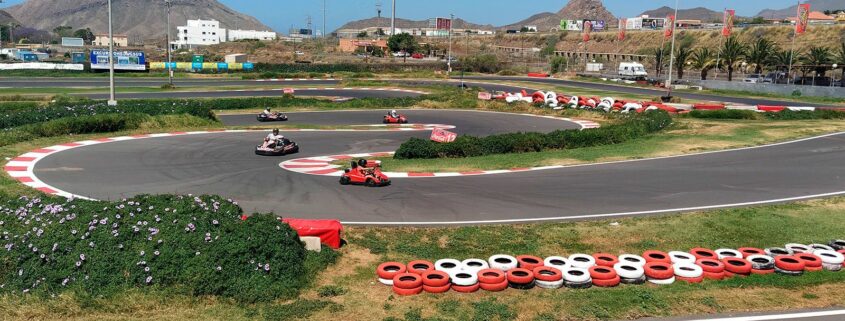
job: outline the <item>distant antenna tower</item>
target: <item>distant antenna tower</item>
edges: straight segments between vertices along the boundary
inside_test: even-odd
[[[309,15],[307,15],[306,19],[307,29],[311,31],[313,33],[311,34],[313,37],[314,33],[312,27],[312,17]]]
[[[377,15],[379,19],[381,18],[382,8],[382,2],[380,1],[376,1],[376,5]],[[0,0],[1,3],[3,1],[1,0]]]

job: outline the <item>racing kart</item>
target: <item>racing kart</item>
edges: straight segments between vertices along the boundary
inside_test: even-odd
[[[404,124],[409,123],[407,119],[404,115],[398,114],[397,113],[397,117],[393,117],[389,115],[385,115],[384,118],[383,123],[388,124]]]
[[[277,141],[265,147],[264,144],[257,146],[255,150],[255,155],[268,156],[281,156],[289,154],[297,153],[299,152],[299,148],[298,144],[286,138],[278,140]]]
[[[352,184],[359,185],[363,185],[371,187],[379,187],[391,185],[390,179],[382,173],[380,163],[379,161],[368,161],[364,159],[360,159],[358,162],[352,161],[350,168],[346,169],[340,178],[340,185],[347,185]]]
[[[284,121],[288,121],[288,117],[284,114],[277,112],[272,112],[274,113],[267,114],[261,113],[257,115],[257,120],[260,122]]]

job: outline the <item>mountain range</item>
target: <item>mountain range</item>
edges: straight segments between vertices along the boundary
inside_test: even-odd
[[[795,17],[797,14],[797,4],[787,8],[778,10],[768,9],[763,10],[757,14],[757,16],[769,19],[784,19],[790,17]],[[809,3],[812,11],[838,10],[845,9],[845,1],[841,0],[810,0],[805,3]]]
[[[0,25],[7,25],[11,23],[15,24],[19,24],[19,23],[12,15],[7,12],[3,10],[0,10]]]
[[[679,9],[677,15],[678,19],[691,20],[700,20],[703,22],[721,22],[723,18],[723,12],[716,11],[701,7],[695,7],[697,8],[685,9]],[[641,15],[647,15],[651,17],[665,17],[671,14],[674,14],[674,9],[667,6],[665,6],[660,8],[643,12]]]

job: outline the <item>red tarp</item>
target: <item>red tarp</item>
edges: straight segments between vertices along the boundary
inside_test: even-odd
[[[343,228],[340,222],[336,220],[314,220],[287,218],[281,219],[297,232],[300,237],[309,236],[319,237],[322,243],[334,249],[340,248],[341,242],[341,233]]]

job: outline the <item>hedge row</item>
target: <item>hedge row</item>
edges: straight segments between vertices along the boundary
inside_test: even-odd
[[[453,143],[439,143],[424,139],[412,138],[401,145],[394,156],[397,159],[413,159],[459,157],[471,157],[495,154],[535,152],[551,149],[570,149],[621,143],[635,138],[662,130],[672,123],[672,118],[664,111],[652,111],[644,113],[619,116],[625,118],[621,123],[600,128],[585,130],[560,130],[549,133],[514,133],[495,135],[485,137],[459,136]]]
[[[732,110],[725,109],[721,110],[695,110],[691,111],[688,115],[693,118],[704,119],[757,119],[757,112],[748,110]]]
[[[8,111],[0,113],[0,129],[7,129],[20,126],[44,122],[64,118],[90,116],[104,114],[144,114],[153,116],[160,115],[185,114],[214,120],[214,115],[208,102],[183,100],[128,100],[120,102],[119,106],[108,106],[106,102],[102,101],[60,102],[51,104],[35,111],[29,110]]]
[[[63,118],[45,122],[20,126],[0,132],[0,146],[5,146],[30,140],[46,137],[53,137],[67,135],[73,135],[95,133],[105,133],[137,129],[146,122],[152,120],[152,116],[136,113],[130,114],[105,114],[89,116]]]
[[[217,295],[248,303],[295,297],[308,282],[315,267],[305,266],[308,261],[328,264],[334,261],[335,253],[327,248],[319,259],[309,259],[295,231],[271,215],[256,215],[245,221],[240,220],[241,208],[234,202],[211,196],[141,196],[117,202],[99,202],[78,200],[26,198],[6,199],[0,202],[0,232],[3,236],[4,253],[0,261],[0,293],[27,293],[54,295],[64,291],[82,291],[94,296],[113,294],[131,287],[148,288],[167,287],[195,295]]]
[[[780,112],[773,112],[761,113],[749,110],[725,110],[695,110],[689,113],[689,117],[701,119],[743,119],[747,120],[760,119],[783,120],[803,120],[826,119],[845,119],[845,111],[825,109],[826,110],[802,111],[785,110]]]

